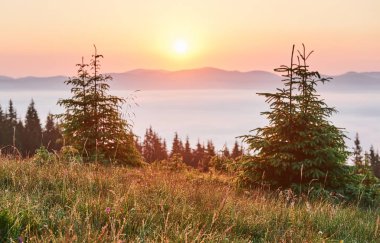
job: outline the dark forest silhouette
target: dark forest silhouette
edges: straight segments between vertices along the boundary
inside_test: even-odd
[[[58,124],[56,123],[52,114],[48,114],[44,128],[41,124],[33,99],[26,110],[25,120],[19,119],[15,108],[11,99],[5,113],[0,105],[0,142],[1,154],[10,155],[10,154],[25,157],[33,156],[36,150],[42,146],[43,146],[50,151],[59,151],[63,144],[62,137]]]

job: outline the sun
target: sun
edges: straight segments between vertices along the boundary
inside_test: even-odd
[[[189,48],[188,42],[186,40],[180,39],[178,39],[174,41],[173,45],[173,49],[176,54],[183,55],[187,53]]]

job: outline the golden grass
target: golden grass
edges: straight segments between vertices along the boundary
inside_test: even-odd
[[[204,174],[189,170],[173,171],[156,166],[148,166],[136,169],[108,166],[59,163],[39,165],[31,161],[2,159],[0,163],[0,232],[5,239],[17,241],[18,237],[31,242],[259,242],[340,242],[380,242],[380,210],[365,210],[352,206],[335,205],[324,201],[310,202],[298,199],[288,192],[270,193],[261,190],[243,191],[235,188],[230,177],[210,173]]]

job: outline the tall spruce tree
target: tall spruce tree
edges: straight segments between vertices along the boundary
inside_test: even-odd
[[[25,121],[24,136],[23,143],[23,147],[24,153],[26,156],[30,156],[34,155],[35,151],[42,145],[42,130],[39,117],[38,116],[37,110],[35,108],[35,104],[33,100],[32,100],[27,109]]]
[[[249,157],[244,164],[241,180],[244,184],[252,185],[266,183],[275,187],[287,188],[291,187],[301,190],[306,188],[298,185],[306,184],[323,187],[327,189],[343,187],[348,174],[348,169],[343,165],[347,159],[348,153],[345,145],[343,132],[332,124],[328,119],[336,110],[328,106],[319,96],[316,91],[316,86],[329,80],[321,76],[318,72],[310,71],[307,61],[311,53],[306,53],[304,45],[302,51],[298,51],[297,63],[294,62],[294,45],[289,66],[284,65],[274,71],[283,73],[283,81],[284,87],[275,93],[258,93],[266,98],[266,102],[270,104],[270,111],[261,113],[269,119],[269,125],[254,130],[256,134],[243,136],[244,141],[247,142],[254,155]]]
[[[66,112],[60,115],[62,122],[63,132],[66,143],[73,146],[81,152],[86,161],[104,162],[113,162],[122,164],[137,165],[141,163],[141,158],[135,146],[134,137],[131,131],[131,127],[127,120],[123,118],[121,110],[126,100],[122,98],[108,94],[109,90],[109,86],[108,82],[112,80],[111,75],[104,75],[100,73],[100,59],[104,57],[98,54],[95,46],[95,52],[89,65],[83,63],[79,64],[78,75],[64,82],[68,85],[72,86],[71,91],[73,95],[71,98],[59,100],[58,104],[66,108]]]

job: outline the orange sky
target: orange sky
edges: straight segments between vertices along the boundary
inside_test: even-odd
[[[231,70],[272,70],[279,65],[288,62],[291,45],[304,43],[315,51],[311,65],[322,73],[337,74],[349,71],[380,71],[380,0],[280,0],[193,0],[189,1],[177,0],[134,1],[124,0],[29,0],[6,0],[1,3],[0,26],[2,34],[0,40],[0,74],[16,77],[31,75],[42,76],[75,74],[75,65],[83,56],[90,57],[94,42],[105,57],[103,64],[103,72],[121,72],[137,68],[166,69],[170,70],[211,66]],[[173,47],[175,39],[184,39],[188,45],[188,52],[183,55],[174,54]]]

